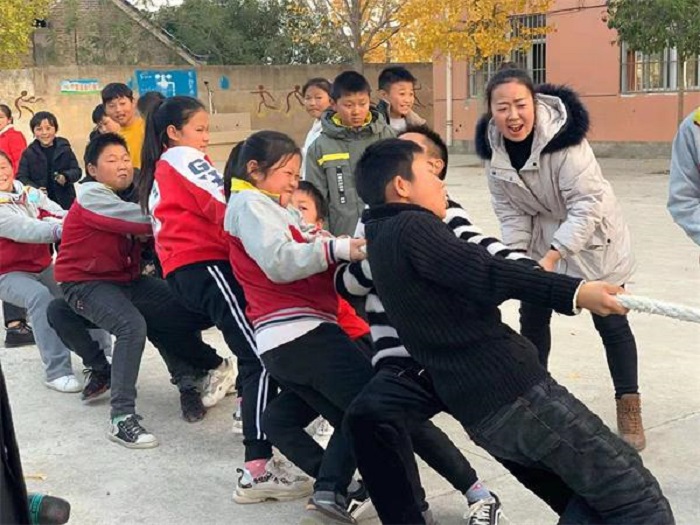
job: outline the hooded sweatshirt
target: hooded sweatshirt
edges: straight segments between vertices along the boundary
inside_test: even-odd
[[[668,209],[674,220],[696,244],[700,245],[700,107],[683,121],[673,142],[669,187]]]
[[[322,132],[309,148],[306,155],[306,166],[305,179],[316,186],[329,204],[328,230],[334,235],[352,235],[365,206],[357,193],[355,175],[356,165],[367,147],[381,139],[394,137],[395,133],[376,109],[371,109],[364,126],[354,129],[342,125],[337,114],[330,109],[322,115]]]

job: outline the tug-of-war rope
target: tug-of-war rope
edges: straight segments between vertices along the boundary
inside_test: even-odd
[[[688,322],[700,323],[700,309],[682,305],[661,301],[641,296],[633,295],[621,294],[616,296],[619,303],[626,308],[634,311],[651,314],[660,315]]]

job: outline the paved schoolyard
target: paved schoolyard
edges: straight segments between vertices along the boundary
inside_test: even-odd
[[[145,353],[139,381],[138,411],[144,416],[144,425],[160,439],[161,447],[143,451],[130,451],[106,440],[108,405],[83,406],[76,395],[60,394],[44,389],[38,350],[32,348],[0,349],[0,358],[7,380],[29,489],[66,497],[72,503],[72,523],[81,525],[104,524],[292,524],[298,522],[304,502],[239,506],[229,499],[244,452],[239,437],[229,433],[233,400],[229,397],[211,411],[203,422],[189,425],[180,419],[177,390],[169,385],[166,370],[156,351],[150,346]],[[632,314],[631,318],[640,351],[640,380],[648,443],[643,455],[646,465],[656,474],[673,507],[679,524],[695,525],[700,515],[700,452],[696,440],[700,434],[700,327],[663,318]],[[672,222],[665,209],[668,161],[602,160],[603,167],[622,202],[631,228],[639,267],[629,291],[661,299],[700,306],[700,252]],[[558,316],[553,321],[552,373],[608,423],[614,426],[615,414],[612,388],[601,344],[588,314],[573,318]],[[445,415],[435,418],[462,449],[487,484],[501,496],[507,514],[514,525],[556,523],[556,516],[525,490],[482,450],[470,443],[454,420]],[[473,157],[455,156],[448,180],[451,195],[462,203],[485,231],[498,233],[481,168]],[[465,502],[441,477],[424,467],[421,471],[433,510],[442,524],[460,524]],[[219,334],[211,331],[205,335],[224,354],[228,353]],[[503,308],[507,322],[515,322],[516,304],[508,303]]]

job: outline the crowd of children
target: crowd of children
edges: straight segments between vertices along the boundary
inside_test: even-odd
[[[110,393],[109,439],[130,449],[159,446],[136,412],[136,384],[146,340],[158,349],[179,392],[183,419],[194,423],[227,394],[237,392],[245,458],[233,491],[234,502],[246,504],[306,498],[304,524],[357,523],[373,506],[383,523],[436,524],[420,481],[414,452],[465,496],[466,523],[497,525],[503,516],[500,499],[487,488],[459,449],[430,419],[442,411],[455,417],[469,435],[560,516],[560,523],[673,524],[673,511],[637,452],[645,446],[638,389],[636,344],[623,309],[615,299],[634,270],[629,235],[617,202],[585,139],[589,117],[574,93],[564,88],[533,85],[526,72],[509,67],[494,75],[487,88],[487,113],[477,128],[477,150],[483,158],[503,241],[484,235],[443,189],[449,159],[446,144],[414,111],[416,79],[405,67],[391,66],[378,75],[379,105],[372,104],[370,84],[362,74],[346,70],[331,81],[313,77],[302,88],[305,108],[314,121],[302,148],[282,132],[260,130],[235,146],[221,174],[208,158],[209,114],[196,98],[146,93],[137,100],[126,84],[107,84],[91,118],[95,126],[84,156],[85,175],[52,113],[38,112],[30,123],[35,139],[28,147],[13,128],[10,108],[0,105],[0,288],[8,339],[23,344],[35,340],[44,365],[47,386],[62,392],[79,392],[86,403]],[[570,315],[590,309],[606,350],[618,408],[618,436],[546,372],[551,311]],[[498,306],[507,299],[521,300],[521,336],[502,322]],[[201,331],[216,326],[234,358],[223,358],[201,339]],[[71,371],[71,351],[80,357],[87,372],[83,383]],[[318,417],[317,430],[329,438],[324,449],[306,429]],[[304,474],[273,455],[273,445]]]

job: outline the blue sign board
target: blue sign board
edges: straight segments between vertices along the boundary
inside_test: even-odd
[[[151,91],[157,91],[168,97],[179,95],[184,95],[193,97],[197,97],[197,72],[193,69],[186,70],[136,70],[135,74],[139,95]]]

